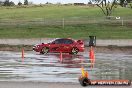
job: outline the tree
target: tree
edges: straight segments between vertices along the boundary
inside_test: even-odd
[[[53,4],[49,2],[44,3],[48,5],[51,4]]]
[[[89,4],[92,4],[91,0],[87,3]]]
[[[0,1],[0,6],[2,6],[4,2]]]
[[[9,0],[5,0],[4,4],[2,5],[5,6],[10,6],[10,4]]]
[[[28,5],[28,0],[24,0],[24,5]]]
[[[15,6],[15,4],[12,0],[10,3],[9,1],[10,6]]]
[[[117,4],[117,0],[115,0],[112,2],[104,0],[97,0],[99,1],[95,1],[96,5],[100,8],[105,16],[111,16],[113,10]],[[104,3],[105,3],[105,4],[104,5]]]
[[[130,3],[132,0],[119,0],[121,6],[124,7],[124,2]]]
[[[4,4],[2,5],[5,6],[14,6],[16,4],[12,1],[10,2],[9,0],[5,0]]]
[[[3,3],[4,2],[0,1],[0,5],[3,5]]]
[[[47,4],[49,4],[49,2],[44,3]]]
[[[19,1],[18,4],[20,6],[23,4]]]
[[[132,10],[132,3],[130,3],[130,7]]]

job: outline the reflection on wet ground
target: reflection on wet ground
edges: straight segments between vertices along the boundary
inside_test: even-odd
[[[25,55],[24,62],[22,62],[21,57],[21,52],[20,52],[0,51],[0,81],[35,81],[54,82],[78,82],[78,77],[80,76],[81,72],[81,66],[84,66],[86,71],[87,70],[88,70],[90,77],[90,79],[127,79],[132,80],[132,56],[131,54],[123,53],[95,53],[96,59],[94,68],[91,68],[91,65],[89,57],[88,52],[83,53],[76,55],[63,54],[63,62],[60,62],[60,55],[58,54],[51,54],[43,55],[37,54],[34,52],[25,52]]]

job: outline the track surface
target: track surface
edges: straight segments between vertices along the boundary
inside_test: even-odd
[[[90,62],[90,60],[88,56],[88,52],[81,53],[77,55],[76,56],[67,54],[63,54],[63,60],[61,63],[60,58],[60,54],[53,54],[41,55],[32,51],[25,52],[25,56],[24,61],[22,61],[21,56],[21,52],[20,52],[0,51],[0,81],[26,81],[45,82],[69,82],[78,83],[78,78],[81,74],[81,66],[84,66],[85,70],[87,70],[89,73],[90,79],[94,80],[95,79],[127,79],[132,80],[132,65],[131,67],[132,61],[132,55],[128,53],[96,53],[96,60],[93,68],[91,68],[92,66]]]

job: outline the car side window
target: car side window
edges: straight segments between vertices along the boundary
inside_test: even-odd
[[[72,40],[68,39],[58,39],[53,42],[51,43],[58,44],[72,44],[74,42]]]
[[[74,42],[72,40],[66,39],[65,42],[65,44],[72,44]]]
[[[62,39],[58,39],[53,42],[55,44],[63,44],[63,40]]]
[[[58,44],[59,42],[59,40],[56,40],[52,43],[54,44]]]

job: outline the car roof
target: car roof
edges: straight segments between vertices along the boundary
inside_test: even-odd
[[[72,40],[74,39],[68,38],[58,38],[55,40],[60,39],[67,39]]]
[[[56,38],[58,39],[54,39],[57,40],[62,39],[66,40],[77,41],[70,38]]]

